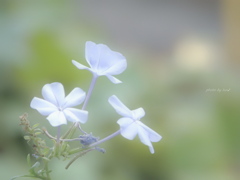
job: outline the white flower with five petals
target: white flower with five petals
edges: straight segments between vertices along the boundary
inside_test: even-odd
[[[135,110],[130,110],[114,95],[113,94],[108,100],[110,104],[111,104],[118,114],[120,114],[124,118],[120,118],[117,122],[120,126],[120,131],[122,136],[130,140],[133,140],[136,136],[137,134],[139,137],[141,142],[149,147],[151,153],[154,153],[154,149],[151,142],[156,142],[160,141],[162,137],[156,132],[141,122],[140,120],[145,114],[145,112],[142,107]]]
[[[88,112],[83,110],[80,110],[75,108],[71,108],[71,107],[76,106],[80,104],[84,101],[85,97],[85,93],[82,89],[78,88],[74,88],[69,94],[69,95],[65,97],[64,87],[61,83],[55,82],[56,83],[47,84],[43,86],[42,91],[42,95],[44,99],[41,99],[37,97],[34,97],[31,102],[30,106],[44,116],[47,116],[47,119],[52,126],[59,126],[63,124],[67,124],[67,120],[73,122],[78,122],[85,123],[87,120],[88,116]]]
[[[94,42],[88,41],[86,42],[85,51],[85,57],[90,67],[90,68],[83,65],[72,59],[72,63],[79,69],[86,69],[93,73],[96,76],[107,76],[108,79],[112,82],[116,84],[121,82],[121,81],[114,77],[113,76],[113,75],[117,75],[121,73],[126,69],[127,65],[127,63],[125,57],[121,54],[117,52],[113,51],[107,46],[103,44],[95,44]]]

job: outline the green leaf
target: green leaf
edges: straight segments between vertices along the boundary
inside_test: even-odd
[[[42,134],[42,132],[36,132],[35,134],[36,136]]]
[[[43,157],[41,158],[47,161],[49,161],[51,160],[46,157]]]
[[[34,168],[39,167],[40,163],[40,162],[37,161],[29,170],[30,174],[33,174],[31,175],[36,176],[37,175],[34,169]]]
[[[36,125],[35,123],[32,127],[32,129],[33,129],[37,128],[40,124],[38,122]]]
[[[30,137],[28,136],[24,136],[24,139],[28,141],[30,140]]]
[[[27,162],[29,167],[31,167],[31,163],[30,154],[28,154],[27,157]]]
[[[35,168],[40,166],[40,162],[37,161],[30,169],[31,170]]]
[[[44,148],[42,151],[42,152],[45,156],[49,153],[49,149],[48,148]]]

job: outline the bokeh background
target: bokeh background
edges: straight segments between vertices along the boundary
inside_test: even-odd
[[[26,155],[30,152],[30,147],[23,139],[24,132],[19,125],[19,117],[26,111],[32,124],[39,122],[53,134],[57,131],[49,125],[45,118],[29,107],[31,99],[35,96],[41,97],[41,89],[44,84],[54,82],[63,82],[67,94],[75,87],[80,87],[87,92],[92,75],[87,71],[80,71],[72,65],[71,60],[76,60],[86,65],[84,54],[85,42],[89,40],[98,43],[107,44],[110,48],[123,54],[128,59],[128,67],[126,71],[117,77],[125,83],[114,85],[106,77],[99,78],[87,108],[90,113],[88,122],[82,126],[84,130],[102,138],[110,134],[119,128],[116,122],[119,117],[107,101],[108,97],[115,94],[129,107],[133,109],[143,107],[147,113],[142,121],[163,136],[161,142],[153,143],[155,150],[155,154],[150,154],[148,147],[140,143],[137,138],[132,141],[127,140],[119,136],[101,145],[108,153],[92,152],[76,161],[68,170],[63,169],[68,161],[62,162],[55,160],[50,164],[53,171],[53,179],[64,180],[68,179],[75,180],[81,179],[90,180],[201,180],[237,180],[240,176],[240,142],[240,84],[239,79],[240,15],[239,10],[240,4],[238,0],[147,0],[125,0],[117,1],[111,0],[71,0],[67,1],[57,0],[48,1],[44,0],[0,0],[0,179],[7,180],[14,176],[27,173]]]

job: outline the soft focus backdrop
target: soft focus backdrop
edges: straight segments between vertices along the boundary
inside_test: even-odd
[[[101,145],[108,153],[92,152],[76,161],[68,170],[63,169],[68,161],[63,162],[55,161],[51,164],[53,179],[64,180],[68,179],[75,180],[81,179],[88,180],[222,180],[237,180],[240,176],[240,145],[239,141],[240,133],[240,126],[239,35],[240,1],[230,0],[221,1],[217,0],[151,0],[147,1],[127,0],[116,1],[104,0],[71,0],[67,1],[55,0],[49,1],[41,0],[0,0],[0,179],[4,180],[27,172],[26,155],[31,151],[28,145],[23,139],[24,133],[19,125],[19,116],[25,112],[29,113],[29,119],[33,124],[39,122],[55,135],[56,130],[50,126],[45,118],[29,107],[31,99],[35,96],[41,97],[41,89],[44,84],[54,82],[63,82],[67,94],[75,87],[80,87],[87,91],[92,75],[87,71],[81,71],[71,64],[72,58],[86,65],[84,54],[85,42],[89,40],[98,43],[107,44],[110,48],[123,54],[128,59],[128,69],[122,74],[116,77],[124,82],[118,85],[113,85],[106,77],[99,78],[87,108],[90,114],[88,122],[82,126],[84,130],[102,138],[110,134],[119,128],[116,122],[119,117],[107,101],[108,97],[115,94],[132,110],[142,106],[146,112],[146,116],[141,120],[164,137],[161,141],[153,144],[155,149],[155,154],[150,154],[148,147],[140,143],[137,138],[132,141],[127,140],[119,136]]]

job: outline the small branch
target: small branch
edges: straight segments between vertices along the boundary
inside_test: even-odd
[[[74,123],[69,129],[62,137],[62,139],[66,139],[64,138],[68,137],[69,133],[71,132],[74,127]]]
[[[51,139],[53,139],[57,141],[57,138],[53,137],[45,128],[43,129],[42,129],[46,136],[47,136]],[[59,141],[78,141],[83,140],[83,138],[79,138],[67,139],[61,139],[60,137]]]
[[[83,105],[82,108],[82,110],[86,110],[85,109],[88,103],[93,90],[96,83],[97,78],[98,76],[97,75],[93,73],[93,75],[91,83],[88,91]]]
[[[88,147],[93,147],[102,143],[120,134],[122,132],[119,130],[110,135],[96,142],[89,145]]]
[[[85,151],[82,152],[76,156],[69,162],[65,168],[66,169],[68,169],[71,164],[80,157],[89,152],[93,150],[95,150],[95,148],[90,148],[92,149],[89,149]]]
[[[58,139],[54,137],[50,134],[48,132],[45,128],[42,128],[42,129],[45,134],[46,135],[51,139],[57,140]]]
[[[79,122],[78,124],[78,127],[80,131],[84,134],[87,134],[81,127]]]
[[[93,73],[93,76],[91,81],[90,86],[88,90],[87,94],[82,107],[82,110],[85,110],[88,103],[91,95],[93,91],[94,87],[96,83],[96,81],[98,77],[97,75]],[[74,124],[74,128],[79,127],[79,122],[75,122]]]
[[[70,141],[68,142],[75,141],[79,141],[84,139],[82,138],[74,138],[72,139],[60,139],[60,141]]]
[[[57,143],[60,143],[61,130],[61,126],[58,126],[57,133]]]

